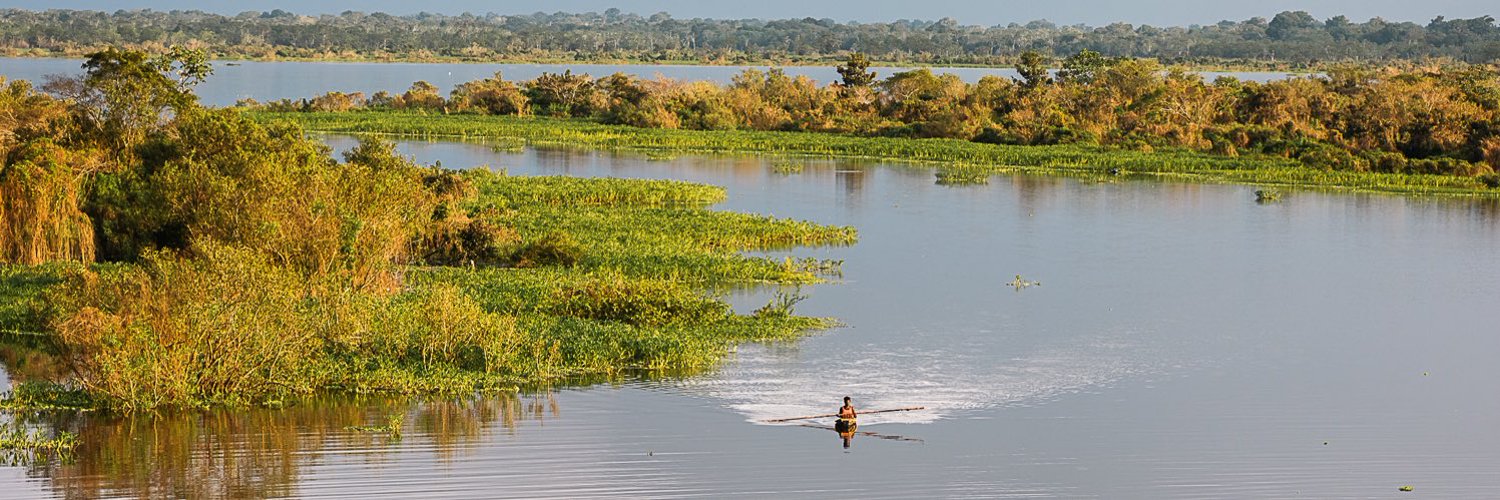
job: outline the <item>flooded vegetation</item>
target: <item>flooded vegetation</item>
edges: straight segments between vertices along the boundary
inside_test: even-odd
[[[78,433],[77,459],[5,469],[24,496],[65,496],[68,490],[133,495],[168,487],[211,495],[223,488],[304,496],[335,494],[473,495],[499,491],[520,496],[575,498],[601,494],[690,495],[734,491],[833,491],[872,497],[1000,492],[1046,496],[1276,496],[1290,489],[1319,497],[1394,494],[1400,485],[1443,496],[1500,492],[1486,473],[1498,444],[1485,425],[1500,401],[1466,389],[1496,374],[1484,357],[1498,347],[1485,326],[1483,298],[1500,280],[1468,249],[1500,236],[1500,207],[1480,202],[1293,191],[1277,204],[1256,205],[1251,187],[1127,181],[1102,184],[1065,178],[1005,174],[961,190],[933,184],[931,170],[810,159],[796,176],[778,174],[773,159],[684,155],[668,162],[625,153],[537,149],[497,153],[481,143],[399,142],[400,154],[446,165],[503,165],[513,181],[560,176],[683,180],[724,186],[717,210],[768,213],[860,227],[859,244],[806,250],[812,258],[844,261],[839,283],[802,285],[798,313],[838,318],[848,326],[796,341],[741,345],[714,370],[685,378],[582,380],[586,387],[433,398],[331,397],[287,401],[285,407],[175,412],[127,419],[89,412],[54,428],[46,419],[33,425]],[[832,420],[757,426],[759,420],[831,413],[848,393],[866,410],[921,405],[924,411],[862,415],[847,449]],[[745,315],[775,299],[774,287],[728,292],[724,299]],[[349,429],[385,427],[402,412],[402,436]],[[1016,293],[1008,284],[1017,275],[1046,284]],[[328,137],[335,150],[357,146],[355,138]],[[1111,242],[1107,247],[1083,243],[1086,233]],[[778,480],[741,472],[753,464]],[[1410,236],[1395,241],[1379,237],[1394,230]],[[1337,285],[1319,284],[1329,275],[1347,277]],[[1394,306],[1415,299],[1420,310]],[[831,488],[830,473],[847,480]]]
[[[3,105],[28,119],[6,122],[3,216],[6,308],[4,329],[34,339],[69,375],[39,383],[66,383],[71,390],[17,392],[9,406],[56,407],[66,402],[119,411],[234,405],[276,405],[322,391],[454,394],[506,390],[518,383],[629,370],[691,370],[709,367],[735,342],[786,338],[830,325],[831,321],[792,315],[789,304],[762,314],[735,314],[723,301],[703,294],[709,284],[818,282],[822,263],[744,256],[741,252],[855,242],[854,229],[704,209],[724,197],[723,189],[680,182],[513,177],[483,169],[456,171],[416,164],[380,140],[363,141],[335,161],[329,149],[293,127],[259,125],[235,111],[199,107],[190,88],[210,72],[201,55],[179,50],[160,55],[111,50],[92,55],[84,77],[48,84],[71,99],[57,99],[20,82],[8,84]]]
[[[27,424],[76,431],[77,450],[59,459],[23,462],[18,466],[27,476],[54,478],[45,488],[48,495],[67,498],[117,496],[158,497],[256,497],[297,495],[303,481],[321,465],[309,456],[347,454],[368,467],[400,460],[401,445],[431,448],[433,460],[451,463],[470,458],[464,447],[497,435],[519,432],[524,422],[540,422],[561,416],[557,401],[547,392],[520,394],[511,392],[482,397],[420,401],[371,397],[315,398],[290,407],[203,411],[170,411],[152,414],[61,413],[27,418]],[[367,433],[369,421],[395,427]]]

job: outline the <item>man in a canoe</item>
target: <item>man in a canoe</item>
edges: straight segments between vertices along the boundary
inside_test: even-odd
[[[838,418],[842,420],[855,420],[857,417],[856,410],[852,405],[850,397],[846,396],[844,399],[844,405],[838,410]]]
[[[851,402],[851,398],[846,396],[844,399],[844,404],[837,413],[838,417],[835,423],[835,429],[839,434],[842,439],[844,448],[849,448],[851,440],[857,427],[856,421],[857,415],[856,411]]]

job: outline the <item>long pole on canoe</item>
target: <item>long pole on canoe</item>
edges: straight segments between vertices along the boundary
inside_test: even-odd
[[[761,422],[768,423],[776,423],[817,418],[835,417],[840,416],[836,413],[824,414],[787,418],[764,420]],[[859,415],[879,413],[897,412],[922,410],[926,407],[917,407],[911,407],[888,409],[866,411],[858,412]]]

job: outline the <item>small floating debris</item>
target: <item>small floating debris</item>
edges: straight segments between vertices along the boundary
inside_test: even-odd
[[[950,167],[941,169],[935,174],[936,180],[936,184],[953,186],[958,185],[979,185],[988,184],[991,172],[985,168],[961,166],[962,167]]]
[[[1279,201],[1282,197],[1282,193],[1273,189],[1260,189],[1255,191],[1256,201],[1259,203],[1265,203]]]
[[[397,413],[387,417],[387,421],[386,425],[354,426],[345,427],[345,430],[356,432],[375,433],[383,433],[388,434],[395,438],[400,438],[405,417],[404,413]]]
[[[783,175],[788,175],[800,173],[803,171],[804,165],[801,163],[797,163],[787,160],[780,160],[773,163],[772,168],[773,172]]]
[[[1406,492],[1410,492],[1414,490],[1413,486],[1406,485],[1398,488],[1399,491]]]
[[[1019,290],[1034,286],[1039,286],[1042,284],[1038,281],[1030,281],[1025,279],[1020,275],[1015,275],[1015,279],[1011,282],[1005,284]]]
[[[526,145],[526,141],[522,139],[512,138],[502,138],[488,144],[493,152],[500,153],[514,153],[523,152]]]

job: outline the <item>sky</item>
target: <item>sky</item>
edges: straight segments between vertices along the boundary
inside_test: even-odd
[[[1044,19],[1060,24],[1104,25],[1114,22],[1168,26],[1211,24],[1224,19],[1241,20],[1259,16],[1269,18],[1284,10],[1304,10],[1321,19],[1343,14],[1356,22],[1374,18],[1425,23],[1435,17],[1468,18],[1496,14],[1500,7],[1494,0],[1145,0],[1135,1],[1109,0],[903,0],[768,0],[746,1],[699,0],[520,0],[498,1],[464,0],[272,0],[241,2],[205,2],[201,0],[0,0],[0,8],[48,9],[57,8],[113,11],[118,9],[201,10],[225,14],[280,9],[301,14],[337,13],[348,10],[409,14],[423,11],[449,14],[470,13],[527,14],[535,12],[601,12],[611,7],[644,15],[665,11],[677,18],[831,18],[838,21],[885,22],[903,19],[934,20],[950,16],[965,25],[993,25]]]

